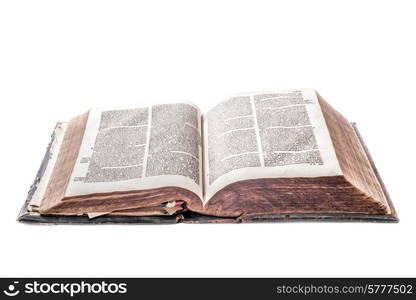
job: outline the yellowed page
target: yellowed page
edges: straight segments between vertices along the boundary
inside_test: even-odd
[[[58,155],[62,143],[66,128],[67,123],[61,123],[56,126],[53,135],[53,140],[49,150],[49,159],[45,170],[32,197],[28,206],[29,210],[36,211],[39,207],[44,196],[47,188],[48,183],[51,177]]]
[[[179,103],[164,103],[143,107],[108,109],[91,109],[78,158],[65,194],[65,197],[111,192],[148,189],[169,186],[175,186],[187,189],[202,197],[202,166],[201,127],[201,113],[197,107],[190,103],[183,102]]]

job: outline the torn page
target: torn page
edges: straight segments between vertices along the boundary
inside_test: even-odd
[[[60,148],[62,143],[66,128],[67,123],[59,123],[56,127],[53,134],[53,140],[51,145],[49,149],[49,160],[47,164],[46,168],[38,185],[35,192],[32,197],[28,206],[28,209],[32,211],[32,210],[36,211],[39,207],[46,190],[47,186],[57,159]]]

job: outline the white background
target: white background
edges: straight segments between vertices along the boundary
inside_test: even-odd
[[[416,276],[415,227],[416,223],[415,174],[416,134],[415,53],[416,8],[413,1],[101,1],[55,1],[2,1],[0,5],[0,127],[1,132],[0,163],[1,208],[0,215],[0,276]],[[297,223],[226,225],[119,226],[30,226],[17,223],[15,219],[37,170],[56,121],[64,121],[84,112],[89,108],[165,100],[191,100],[205,110],[233,93],[304,87],[315,88],[336,108],[351,120],[357,122],[401,218],[400,224],[336,223]]]

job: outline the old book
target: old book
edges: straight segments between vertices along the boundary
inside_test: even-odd
[[[57,124],[44,160],[18,219],[22,221],[48,223],[158,223],[197,222],[242,222],[286,220],[347,220],[398,221],[397,215],[377,171],[355,127],[312,89],[302,89],[237,95],[216,105],[203,115],[196,105],[186,102],[158,104],[146,107],[107,109],[93,109],[67,122]]]

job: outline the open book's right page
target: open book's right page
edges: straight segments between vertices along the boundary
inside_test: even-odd
[[[242,180],[261,178],[334,176],[343,175],[336,155],[315,90],[310,89],[242,94],[231,98],[222,102],[208,111],[204,118],[204,144],[205,190],[204,205],[217,192],[229,184]]]

